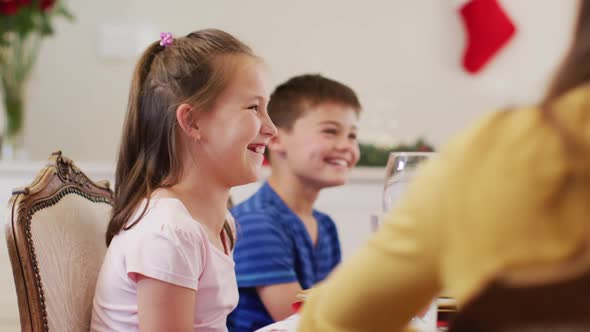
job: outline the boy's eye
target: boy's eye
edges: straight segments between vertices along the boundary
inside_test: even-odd
[[[248,109],[253,110],[257,112],[259,107],[258,105],[250,105],[248,108]]]
[[[352,133],[349,135],[349,139],[355,140],[357,139],[357,135],[356,133]]]

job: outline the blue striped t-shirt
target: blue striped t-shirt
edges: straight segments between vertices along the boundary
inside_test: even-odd
[[[295,282],[299,282],[303,289],[309,288],[326,277],[341,260],[340,245],[335,224],[329,216],[315,210],[312,212],[318,224],[318,241],[313,247],[310,236],[300,218],[285,204],[268,183],[264,183],[256,193],[244,202],[234,207],[231,211],[236,221],[238,233],[234,256],[240,298],[237,307],[228,318],[228,329],[232,332],[252,331],[274,322],[257,293],[256,287]]]

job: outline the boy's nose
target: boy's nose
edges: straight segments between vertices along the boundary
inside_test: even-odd
[[[338,139],[336,143],[336,148],[339,150],[349,150],[354,149],[354,147],[356,143],[357,142],[349,139],[347,138],[349,137],[344,137],[339,139]]]

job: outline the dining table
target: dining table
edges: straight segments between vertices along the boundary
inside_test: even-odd
[[[450,323],[457,311],[457,305],[455,299],[448,297],[438,297],[435,302],[437,311],[436,320],[436,330],[434,331],[422,328],[420,325],[415,324],[411,327],[418,332],[440,332],[447,331]],[[285,319],[266,326],[255,331],[257,332],[295,332],[297,329],[300,317],[299,310],[304,303],[305,298],[308,292],[303,293],[298,295],[298,301],[293,303],[293,307],[294,313]]]

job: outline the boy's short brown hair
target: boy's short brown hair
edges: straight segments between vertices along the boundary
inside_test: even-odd
[[[277,87],[271,95],[268,107],[268,112],[272,121],[277,128],[291,129],[296,121],[303,115],[305,111],[322,103],[335,103],[347,106],[352,107],[358,115],[361,110],[361,106],[356,94],[351,88],[341,83],[322,76],[319,74],[304,74],[306,75],[295,76]]]

